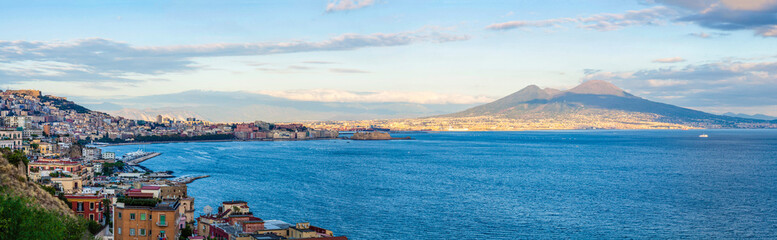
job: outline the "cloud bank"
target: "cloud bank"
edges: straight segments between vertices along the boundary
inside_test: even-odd
[[[627,11],[623,13],[604,13],[584,17],[562,18],[528,21],[520,20],[492,24],[485,28],[493,30],[505,30],[530,27],[540,28],[549,27],[561,27],[565,25],[574,24],[579,28],[603,31],[611,31],[621,29],[630,26],[653,25],[660,25],[671,21],[680,23],[687,22],[694,23],[706,28],[723,31],[752,30],[755,35],[763,37],[777,37],[777,0],[645,0],[650,4],[660,4],[653,7],[640,10]],[[702,33],[692,34],[702,38],[709,38],[710,34]]]
[[[539,28],[546,27],[561,27],[565,24],[577,24],[578,28],[602,31],[611,31],[630,26],[651,25],[657,25],[664,24],[667,18],[677,15],[677,11],[673,9],[663,6],[658,6],[646,9],[627,11],[623,13],[605,13],[582,17],[570,18],[560,18],[530,21],[512,21],[492,24],[485,28],[495,30],[505,30],[528,27],[535,27]]]
[[[681,67],[674,67],[617,72],[596,72],[585,75],[584,80],[603,80],[610,81],[627,89],[636,89],[635,94],[683,106],[700,107],[763,107],[777,105],[777,61],[766,61],[758,62],[725,60],[711,63],[692,64]]]
[[[494,98],[483,96],[474,96],[455,94],[446,94],[431,92],[414,92],[392,91],[364,92],[357,92],[329,89],[314,89],[312,90],[298,90],[276,91],[257,91],[256,93],[293,100],[303,101],[326,102],[349,102],[360,103],[358,102],[381,103],[391,102],[400,103],[437,104],[464,104],[487,103],[495,100]]]
[[[394,33],[352,34],[344,34],[321,41],[300,41],[237,43],[221,43],[194,45],[156,46],[134,46],[127,43],[101,38],[82,39],[64,42],[26,41],[0,41],[0,78],[6,83],[15,83],[39,80],[73,82],[138,82],[137,76],[148,76],[166,73],[196,70],[204,67],[195,65],[191,58],[208,57],[263,55],[323,51],[342,51],[373,47],[381,47],[400,46],[423,42],[432,42],[437,43],[467,40],[469,36],[448,33],[429,28],[425,28],[420,30]]]

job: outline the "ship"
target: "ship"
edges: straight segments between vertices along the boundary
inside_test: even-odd
[[[701,138],[706,138],[710,137],[706,134],[702,134],[698,136]]]

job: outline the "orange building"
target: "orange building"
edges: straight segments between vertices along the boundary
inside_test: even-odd
[[[164,201],[153,204],[153,198],[140,201],[117,202],[113,215],[114,223],[114,240],[137,239],[165,239],[177,239],[180,230],[179,225],[176,221],[179,219],[179,201]]]

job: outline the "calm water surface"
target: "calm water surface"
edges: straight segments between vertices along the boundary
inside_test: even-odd
[[[477,132],[408,134],[417,140],[401,141],[355,141],[337,140],[269,142],[185,143],[105,147],[118,155],[139,149],[161,152],[160,156],[143,163],[156,171],[171,170],[177,175],[212,175],[189,185],[189,194],[196,198],[195,205],[199,212],[207,205],[215,208],[224,200],[246,200],[257,217],[293,222],[307,221],[353,239],[419,239],[611,238],[777,238],[777,130],[696,130],[690,131],[556,131],[534,132]],[[709,134],[709,138],[698,138],[701,133]]]

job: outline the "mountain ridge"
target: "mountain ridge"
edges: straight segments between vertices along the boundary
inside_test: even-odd
[[[596,80],[591,80],[565,91],[550,94],[548,90],[544,90],[535,85],[528,86],[514,93],[493,102],[473,107],[456,113],[435,116],[431,118],[451,118],[484,117],[512,119],[548,119],[554,121],[565,121],[585,125],[580,119],[588,119],[592,122],[601,121],[611,121],[611,116],[627,114],[639,115],[638,121],[634,119],[630,120],[626,117],[621,117],[624,123],[631,121],[633,123],[642,121],[678,124],[694,127],[728,128],[751,127],[759,125],[768,125],[769,121],[755,119],[717,115],[700,111],[648,100],[631,94],[606,81]]]

